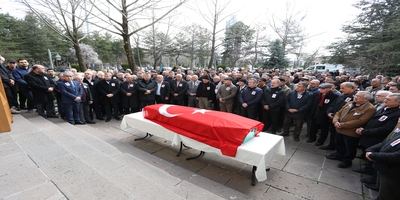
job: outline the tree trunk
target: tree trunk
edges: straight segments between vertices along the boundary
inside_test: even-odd
[[[80,47],[78,41],[77,43],[76,41],[77,45],[74,44],[75,53],[78,59],[78,62],[80,69],[81,72],[85,72],[87,69],[83,59]]]
[[[207,68],[210,69],[212,68],[214,58],[215,48],[215,44],[216,32],[217,20],[217,16],[215,16],[214,19],[213,29],[212,36],[212,40],[211,53],[209,63]]]
[[[122,30],[121,36],[123,37],[125,53],[126,53],[127,59],[129,66],[129,67],[133,72],[135,69],[135,64],[134,57],[131,45],[130,38],[131,34],[129,34],[128,15],[126,4],[126,1],[124,0],[122,4],[122,11],[121,9],[122,15]]]

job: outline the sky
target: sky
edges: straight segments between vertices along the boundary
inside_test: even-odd
[[[309,36],[311,36],[303,47],[305,53],[312,53],[319,49],[322,54],[327,54],[322,49],[344,35],[341,30],[341,27],[355,18],[360,11],[352,6],[358,0],[290,0],[286,1],[270,0],[231,0],[224,14],[228,15],[232,13],[236,16],[236,21],[241,21],[250,26],[254,25],[258,23],[268,24],[268,19],[273,15],[282,18],[286,15],[286,3],[289,2],[294,10],[298,15],[299,22]],[[183,22],[179,24],[185,24],[189,25],[194,22],[211,29],[205,22],[203,18],[197,13],[188,8],[196,8],[196,0],[189,0],[188,4],[179,8],[180,17],[177,19]],[[23,18],[26,8],[14,0],[0,0],[0,13],[8,13],[19,18]],[[267,29],[267,34],[271,40],[278,37],[271,29]],[[219,27],[224,27],[226,23],[221,23]],[[204,6],[199,8],[204,9]],[[198,5],[202,6],[200,2]]]

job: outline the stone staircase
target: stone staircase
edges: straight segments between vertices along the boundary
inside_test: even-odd
[[[15,115],[12,127],[12,132],[0,134],[0,199],[139,199],[223,199],[227,198],[215,194],[191,183],[171,175],[165,171],[129,153],[124,153],[110,143],[122,143],[117,139],[109,136],[96,128],[87,125],[79,126],[74,126],[67,123],[54,120],[50,121],[36,115]],[[140,154],[147,153],[135,150]]]

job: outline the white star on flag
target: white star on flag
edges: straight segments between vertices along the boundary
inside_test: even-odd
[[[205,109],[197,109],[199,110],[195,110],[192,114],[199,113],[205,114],[205,112],[209,111]]]

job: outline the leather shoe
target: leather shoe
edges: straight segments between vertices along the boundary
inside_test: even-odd
[[[371,175],[373,174],[373,170],[370,170],[363,168],[360,169],[356,168],[351,169],[355,172],[366,174]]]
[[[360,182],[368,184],[376,184],[376,179],[372,178],[373,177],[369,177],[367,178],[362,178],[361,177]]]
[[[342,162],[338,164],[337,167],[340,168],[347,168],[352,166],[352,163],[350,162]]]
[[[368,184],[364,183],[363,185],[368,188],[375,191],[379,191],[379,188],[375,185],[377,184]]]
[[[324,150],[335,150],[335,147],[334,147],[327,145],[328,146],[323,146],[319,147],[319,149]]]
[[[108,122],[112,119],[106,119],[105,122]]]
[[[96,122],[92,121],[88,121],[85,123],[90,124],[96,124]]]
[[[309,139],[305,142],[310,143],[317,141],[316,140]]]
[[[59,118],[59,116],[55,115],[47,115],[47,118]]]
[[[324,143],[317,142],[313,145],[318,146],[322,146],[323,144]]]
[[[87,123],[80,121],[75,121],[75,125],[83,125]]]
[[[299,137],[296,137],[295,135],[294,140],[295,142],[299,142],[300,141]]]
[[[119,121],[120,120],[122,119],[119,117],[115,117],[115,119]]]
[[[336,154],[334,153],[331,154],[326,156],[327,159],[336,160],[342,161],[341,160],[343,159]]]
[[[289,136],[289,133],[281,133],[280,136]]]
[[[96,119],[100,120],[104,120],[104,118],[102,117],[97,117]]]

